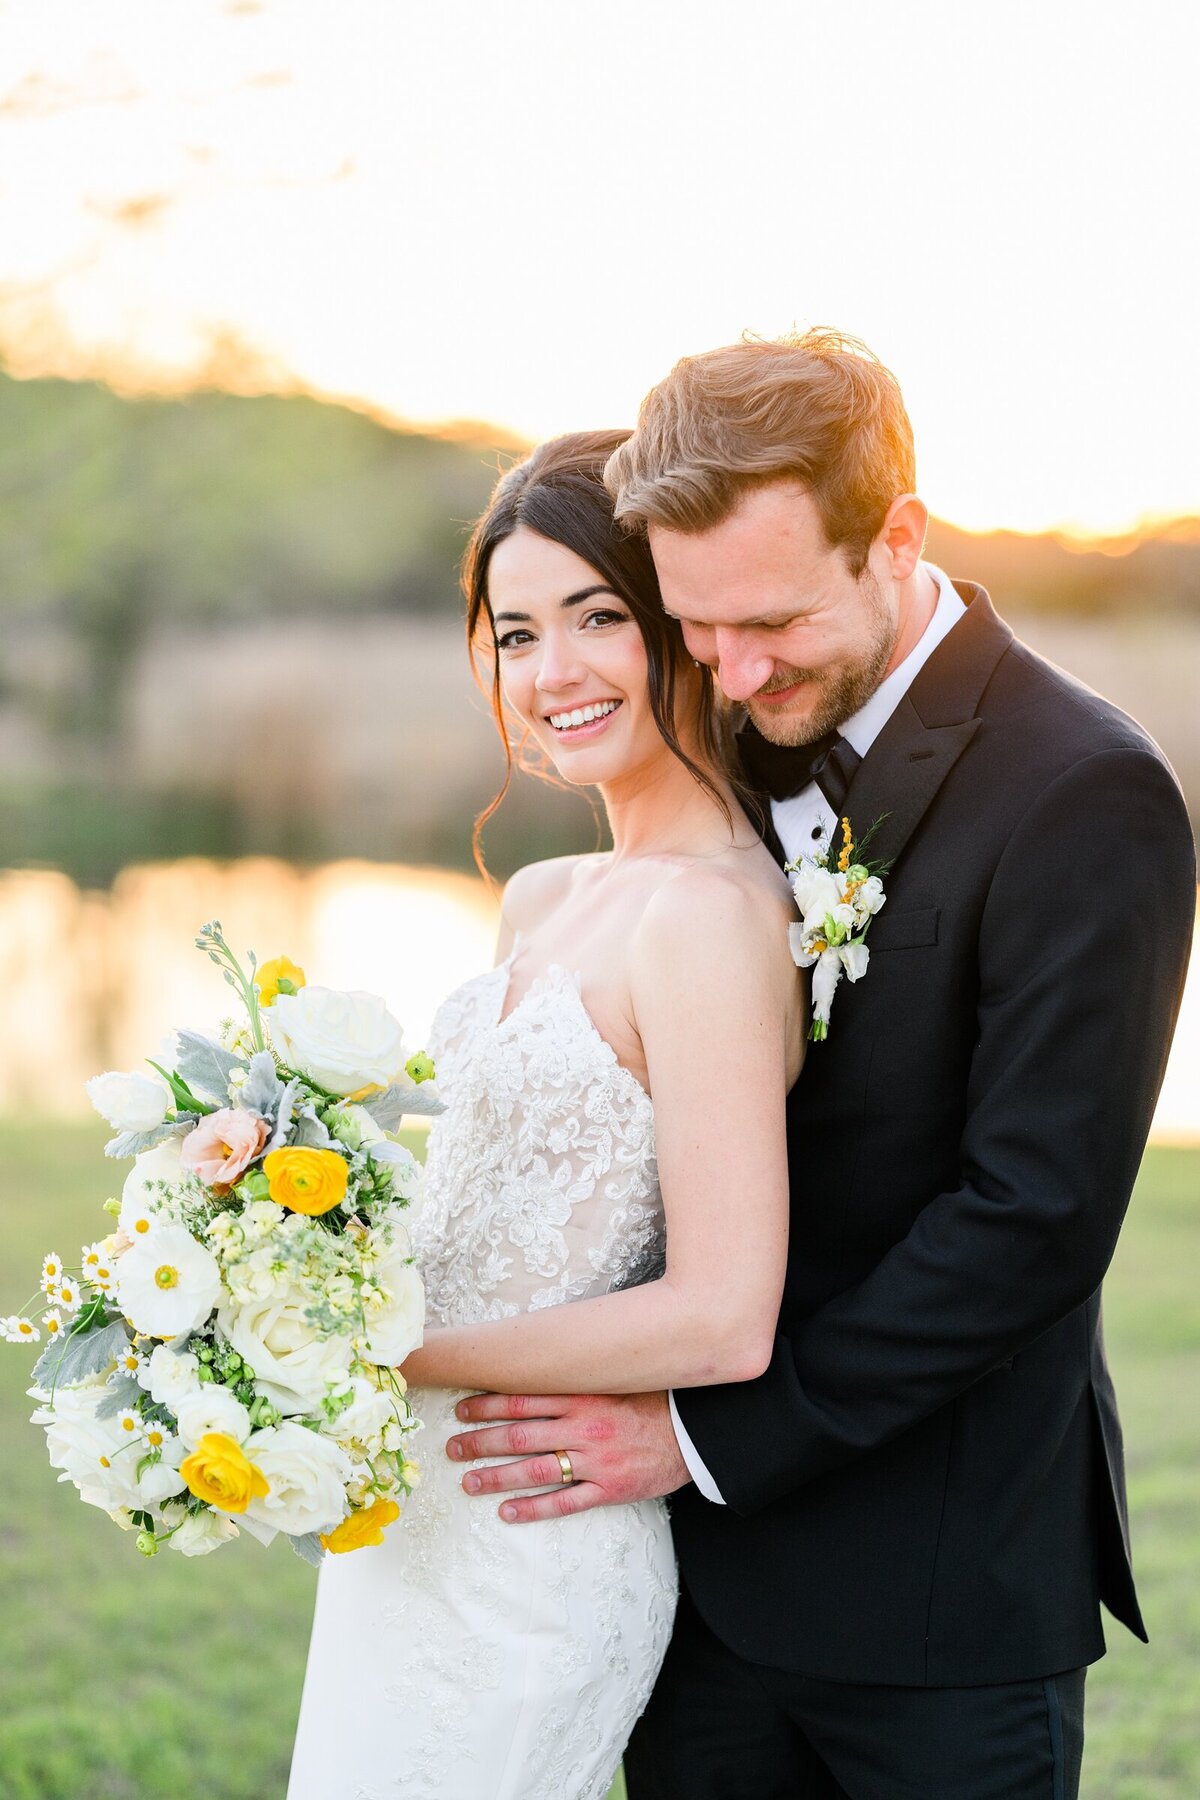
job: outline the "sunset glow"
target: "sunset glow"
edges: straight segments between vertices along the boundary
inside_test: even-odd
[[[864,337],[901,375],[917,431],[922,490],[936,512],[965,526],[1122,532],[1142,519],[1200,512],[1200,383],[1191,215],[1199,171],[1192,120],[1199,28],[1194,8],[1014,2],[997,14],[938,0],[816,8],[796,1],[575,7],[535,0],[510,8],[456,0],[418,9],[387,0],[320,1],[31,0],[5,7],[0,136],[0,344],[14,372],[101,375],[133,390],[203,381],[245,390],[298,384],[418,424],[477,418],[526,436],[632,420],[640,394],[682,353],[796,323],[833,323]]]

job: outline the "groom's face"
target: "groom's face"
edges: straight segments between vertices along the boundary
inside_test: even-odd
[[[648,532],[666,611],[679,619],[690,654],[711,668],[728,699],[744,703],[761,734],[773,742],[792,746],[811,742],[845,721],[865,703],[887,672],[899,630],[899,602],[886,551],[877,543],[861,576],[851,574],[844,551],[829,547],[816,504],[801,486],[788,480],[749,490],[726,520],[702,532],[682,533],[651,524]]]

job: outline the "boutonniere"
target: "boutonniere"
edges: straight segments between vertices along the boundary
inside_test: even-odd
[[[789,946],[799,968],[814,968],[812,984],[813,1020],[807,1037],[817,1043],[827,1038],[833,996],[843,974],[854,983],[868,971],[869,951],[864,939],[871,920],[886,902],[882,879],[889,865],[865,860],[863,854],[880,821],[875,821],[859,843],[855,841],[848,818],[841,819],[842,847],[834,864],[832,842],[817,857],[803,856],[786,866],[802,921],[789,927]]]

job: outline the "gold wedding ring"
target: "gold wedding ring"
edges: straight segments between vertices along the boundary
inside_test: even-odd
[[[571,1485],[575,1479],[569,1455],[564,1451],[553,1452],[557,1459],[561,1470],[561,1480],[563,1485]]]

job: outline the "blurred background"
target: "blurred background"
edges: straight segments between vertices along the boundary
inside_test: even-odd
[[[97,1068],[136,1066],[172,1024],[215,1022],[225,999],[191,938],[217,916],[236,948],[289,954],[323,982],[381,990],[418,1041],[441,994],[490,960],[496,900],[470,869],[470,825],[503,773],[494,726],[467,665],[455,567],[498,471],[541,435],[633,422],[641,393],[679,356],[756,331],[829,323],[863,337],[901,377],[916,431],[921,489],[935,516],[927,554],[952,574],[983,582],[1020,637],[1138,717],[1170,756],[1200,821],[1200,353],[1196,340],[1194,81],[1200,26],[1174,4],[1011,4],[991,16],[938,0],[818,8],[796,0],[574,7],[304,0],[37,0],[0,5],[0,1122],[0,1198],[7,1235],[0,1312],[24,1305],[44,1253],[99,1234],[97,1207],[120,1176],[102,1160],[81,1085]],[[310,1571],[243,1545],[202,1565],[136,1559],[126,1541],[46,1471],[13,1349],[0,1368],[12,1437],[0,1517],[7,1558],[0,1633],[23,1673],[0,1733],[0,1797],[283,1796],[311,1596]],[[1129,1439],[1135,1544],[1154,1643],[1120,1642],[1094,1673],[1086,1794],[1132,1800],[1196,1792],[1200,1607],[1179,1578],[1193,1553],[1200,1315],[1184,1274],[1196,1251],[1200,1168],[1200,976],[1194,974],[1138,1195],[1109,1286],[1110,1338]],[[521,777],[484,840],[493,872],[599,841],[588,802]]]

